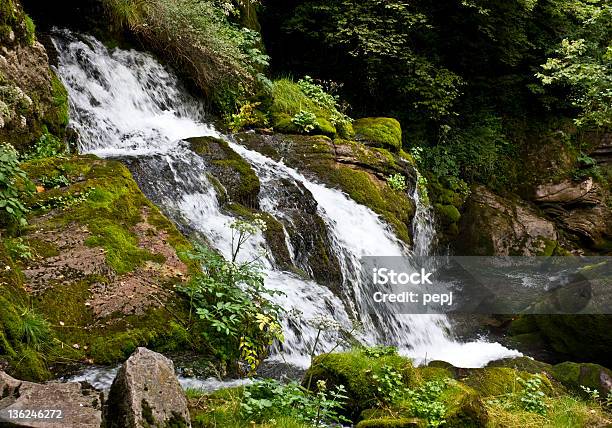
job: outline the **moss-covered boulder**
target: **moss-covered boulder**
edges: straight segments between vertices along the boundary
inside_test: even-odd
[[[527,372],[506,367],[489,367],[478,369],[471,369],[466,377],[462,378],[461,382],[471,387],[478,392],[481,397],[491,397],[514,393],[523,389],[523,382],[528,380],[536,376],[542,381],[542,390],[548,395],[554,394],[555,387],[546,376],[540,375],[535,375]]]
[[[583,392],[581,387],[587,387],[593,390],[598,390],[601,396],[606,396],[612,389],[612,371],[598,364],[584,363],[564,362],[551,367],[550,372],[554,378],[567,387],[579,392]]]
[[[413,186],[416,176],[413,161],[409,158],[394,154],[385,149],[368,147],[354,141],[339,139],[332,140],[323,136],[286,135],[282,134],[269,135],[253,133],[243,133],[235,135],[238,142],[276,160],[280,160],[303,173],[329,186],[342,190],[357,202],[370,208],[391,225],[399,238],[409,243],[411,239],[411,226],[415,208],[408,192],[395,190],[387,185],[388,175],[399,174],[407,178],[408,184]]]
[[[566,360],[595,362],[607,367],[612,367],[612,357],[610,353],[612,346],[612,338],[609,333],[612,328],[612,315],[592,315],[580,314],[578,315],[522,315],[512,321],[508,330],[511,340],[523,350],[529,350],[546,349],[554,354],[555,360]]]
[[[260,185],[259,179],[249,163],[231,149],[226,141],[212,137],[201,137],[188,139],[192,149],[197,153],[206,161],[211,173],[223,186],[224,190],[229,198],[229,202],[236,202],[251,208],[257,208]]]
[[[36,40],[34,23],[24,12],[19,0],[1,0],[0,5],[0,49],[2,53],[0,64],[0,141],[9,142],[19,150],[24,151],[32,144],[50,134],[63,137],[68,120],[68,104],[66,90],[50,67],[45,47]]]
[[[395,152],[399,152],[402,146],[402,132],[400,123],[396,119],[383,117],[359,118],[353,122],[353,127],[356,140],[377,147],[381,147]]]
[[[1,295],[15,308],[30,308],[50,327],[52,338],[40,346],[30,346],[31,350],[44,356],[45,366],[52,367],[60,361],[85,362],[108,364],[123,361],[137,346],[147,346],[164,352],[188,347],[190,336],[181,320],[187,320],[187,303],[173,291],[175,285],[186,281],[197,266],[179,254],[191,248],[190,244],[141,192],[125,167],[120,162],[100,160],[90,155],[71,158],[49,158],[27,163],[22,165],[38,186],[39,192],[27,202],[32,209],[27,229],[22,234],[8,265],[15,274],[2,276]],[[2,354],[8,357],[11,373],[25,370],[11,356],[11,350],[4,346]],[[10,324],[3,309],[3,337],[15,338]],[[32,374],[21,378],[35,378],[46,377]],[[15,352],[16,340],[8,341]],[[4,246],[13,242],[5,238]],[[39,325],[44,322],[32,316]]]
[[[542,362],[526,356],[521,357],[513,358],[507,358],[490,362],[486,367],[502,367],[511,368],[529,373],[536,374],[550,371],[552,366],[550,364]]]
[[[407,386],[415,386],[420,380],[417,372],[409,359],[396,355],[387,355],[376,358],[370,357],[360,350],[355,350],[347,353],[324,354],[315,358],[312,365],[305,374],[303,380],[303,385],[312,389],[316,388],[317,381],[322,380],[326,382],[328,388],[341,385],[345,387],[348,398],[346,408],[347,414],[351,419],[355,420],[363,410],[370,408],[377,404],[379,398],[378,385],[375,376],[381,375],[384,367],[391,368],[401,375],[403,383]]]
[[[270,114],[274,131],[291,134],[302,134],[325,135],[331,137],[338,135],[343,136],[350,136],[352,132],[350,123],[337,129],[331,122],[336,122],[335,117],[337,113],[334,109],[327,108],[315,102],[304,93],[298,84],[289,79],[280,79],[273,82],[272,93],[272,103],[270,107]],[[300,121],[300,116],[310,119],[305,122]],[[312,129],[306,129],[305,125]]]
[[[359,422],[356,426],[356,428],[422,428],[427,426],[426,422],[422,421],[417,418],[393,418],[389,417],[385,418],[365,419]]]

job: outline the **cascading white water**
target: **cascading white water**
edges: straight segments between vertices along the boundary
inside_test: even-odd
[[[65,31],[55,38],[59,53],[59,73],[69,92],[72,122],[81,135],[80,151],[106,157],[136,158],[144,172],[140,185],[170,217],[205,236],[208,242],[228,258],[231,254],[231,232],[227,225],[234,219],[220,208],[214,187],[207,177],[205,163],[182,139],[206,135],[225,138],[206,122],[202,105],[184,90],[175,76],[145,53],[115,49],[111,53],[93,37],[77,37]],[[346,327],[357,317],[366,327],[360,338],[366,343],[395,344],[405,353],[419,359],[442,359],[463,367],[480,366],[493,359],[517,355],[498,344],[484,342],[460,343],[452,338],[448,322],[444,316],[420,315],[398,315],[382,312],[370,314],[364,302],[367,298],[360,262],[362,256],[407,256],[406,248],[376,214],[339,191],[314,182],[293,169],[230,141],[230,146],[254,166],[262,182],[261,207],[272,215],[283,216],[273,192],[265,186],[271,178],[280,176],[301,184],[311,193],[318,205],[318,213],[325,223],[342,271],[342,296],[337,296],[324,286],[277,268],[272,257],[263,259],[267,287],[283,291],[286,295],[276,299],[291,314],[284,318],[285,340],[278,354],[293,364],[308,365],[308,354],[315,340],[316,331],[307,321],[319,315],[331,317]],[[417,208],[417,251],[425,253],[434,230],[425,208],[416,196]],[[263,236],[255,236],[241,254],[250,260],[268,246]],[[324,334],[318,351],[332,348],[334,339],[331,334]],[[293,309],[297,309],[303,314],[296,317]]]

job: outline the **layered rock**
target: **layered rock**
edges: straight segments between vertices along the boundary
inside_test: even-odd
[[[14,0],[4,0],[0,6],[0,140],[9,142],[22,151],[45,134],[50,133],[61,136],[68,121],[68,107],[66,90],[50,67],[46,50],[36,39],[33,22],[23,11],[19,2]]]
[[[558,238],[554,223],[547,219],[532,207],[516,197],[504,198],[495,194],[483,186],[477,186],[473,190],[466,204],[466,208],[461,221],[461,231],[456,243],[457,253],[464,255],[517,255],[526,256],[531,255],[552,254]]]
[[[29,256],[9,255],[1,245],[2,271],[15,275],[1,275],[0,288],[4,306],[0,318],[0,357],[9,363],[9,371],[24,379],[39,379],[49,377],[47,366],[64,359],[108,364],[123,361],[138,345],[147,345],[161,349],[171,349],[183,346],[187,340],[187,333],[170,311],[180,316],[186,310],[182,298],[175,293],[173,286],[186,281],[193,266],[190,262],[182,260],[178,254],[191,248],[190,244],[140,191],[126,168],[120,162],[99,160],[91,156],[69,158],[51,158],[23,164],[31,178],[39,184],[39,191],[28,204],[34,209],[29,218],[30,225],[18,240],[28,251]],[[45,319],[55,337],[44,363],[38,351],[27,344],[18,333],[25,301],[31,301],[35,312]],[[61,176],[70,184],[45,189],[43,177]]]
[[[39,428],[52,428],[56,427],[75,428],[100,428],[102,421],[102,394],[85,383],[55,383],[39,384],[17,380],[0,371],[0,426]],[[34,416],[30,412],[35,412]]]

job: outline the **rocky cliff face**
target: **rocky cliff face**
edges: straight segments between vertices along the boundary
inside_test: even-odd
[[[62,136],[68,121],[68,107],[66,90],[50,67],[46,50],[36,38],[33,21],[24,13],[20,3],[12,0],[1,0],[0,5],[0,141],[10,142],[18,149],[22,150],[46,135]]]

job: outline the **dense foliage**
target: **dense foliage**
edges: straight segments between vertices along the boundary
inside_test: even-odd
[[[589,0],[484,1],[480,0],[405,1],[305,0],[283,1],[269,0],[264,15],[264,38],[273,60],[273,69],[279,73],[309,74],[341,83],[343,94],[351,103],[353,116],[390,116],[399,118],[405,131],[404,148],[423,147],[422,166],[439,177],[481,182],[504,188],[515,186],[526,133],[541,133],[553,126],[550,119],[562,117],[574,118],[581,127],[609,126],[612,116],[610,109],[610,39],[610,6],[605,1]]]

